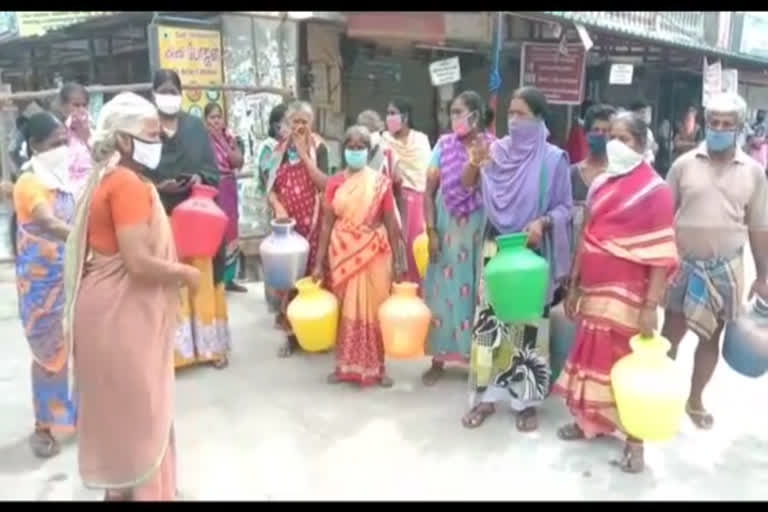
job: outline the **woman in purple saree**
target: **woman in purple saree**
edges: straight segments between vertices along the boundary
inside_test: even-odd
[[[538,429],[536,408],[549,394],[551,374],[549,363],[549,307],[553,302],[561,282],[567,278],[570,266],[570,225],[572,202],[568,157],[565,152],[547,142],[549,133],[544,121],[548,103],[542,93],[534,88],[522,88],[514,93],[508,112],[508,135],[489,145],[477,145],[472,149],[470,162],[461,179],[466,188],[480,185],[486,217],[483,254],[479,264],[484,266],[497,251],[495,238],[500,235],[522,232],[528,232],[528,246],[546,258],[550,265],[550,280],[547,303],[538,322],[509,324],[499,321],[486,297],[484,277],[480,281],[473,329],[469,380],[471,409],[462,419],[466,428],[478,428],[495,410],[495,402],[507,400],[518,415],[516,424],[518,431],[529,432]]]

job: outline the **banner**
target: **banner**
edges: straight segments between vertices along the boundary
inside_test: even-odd
[[[702,106],[706,108],[709,100],[712,96],[723,91],[722,84],[722,66],[720,60],[710,65],[705,57],[703,58],[702,93]]]
[[[520,86],[532,86],[538,88],[545,96],[549,103],[563,105],[578,105],[582,103],[585,79],[586,63],[585,50],[583,44],[530,43],[526,42],[522,44],[521,55],[521,77]]]
[[[159,25],[157,29],[158,67],[175,70],[179,74],[184,88],[190,85],[223,85],[223,77],[221,37],[220,31]],[[190,89],[183,91],[183,110],[202,119],[205,106],[209,103],[217,103],[223,108],[223,95],[221,90]]]

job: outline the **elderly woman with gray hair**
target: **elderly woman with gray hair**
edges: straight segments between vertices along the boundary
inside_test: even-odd
[[[73,348],[76,383],[81,410],[78,418],[80,475],[87,487],[106,490],[105,500],[173,500],[176,494],[173,422],[174,400],[174,333],[180,286],[197,290],[201,274],[195,267],[177,262],[171,229],[159,196],[150,179],[161,157],[161,125],[155,106],[133,93],[121,93],[104,106],[100,114],[92,150],[95,165],[77,209],[74,224],[66,245],[65,268],[66,301],[64,327]]]
[[[314,113],[312,108],[307,102],[297,101],[288,105],[284,119],[290,133],[280,142],[273,152],[268,166],[267,189],[268,200],[275,219],[292,219],[296,223],[294,229],[310,243],[307,269],[312,269],[317,254],[320,212],[320,195],[325,188],[328,177],[328,151],[322,138],[312,132]],[[287,334],[286,344],[279,351],[279,357],[289,357],[298,346],[285,317],[285,310],[289,301],[294,294],[294,290],[275,290],[275,295],[280,302],[280,311],[276,322]]]
[[[319,280],[326,275],[326,260],[332,289],[339,299],[341,306],[341,315],[336,347],[336,369],[328,378],[328,383],[353,382],[361,386],[376,385],[391,387],[392,381],[385,373],[383,340],[378,319],[378,308],[389,296],[393,276],[400,273],[393,268],[393,263],[398,259],[392,249],[398,239],[395,212],[395,204],[390,178],[368,166],[368,155],[371,148],[370,133],[364,126],[352,126],[347,132],[344,141],[344,171],[329,179],[324,196],[319,248],[312,276]],[[404,262],[398,262],[397,268],[403,269]]]

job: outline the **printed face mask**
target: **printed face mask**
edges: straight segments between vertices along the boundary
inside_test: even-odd
[[[154,96],[156,105],[159,111],[164,114],[171,116],[175,115],[180,111],[182,103],[182,99],[181,95],[165,94],[155,94]]]
[[[155,170],[160,162],[162,151],[162,142],[146,142],[133,137],[133,150],[132,159],[137,163],[145,167],[150,170]]]
[[[363,168],[367,164],[368,158],[368,149],[345,149],[344,154],[345,160],[349,169],[354,170],[358,170]]]

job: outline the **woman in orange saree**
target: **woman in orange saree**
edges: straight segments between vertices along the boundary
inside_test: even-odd
[[[554,392],[564,397],[574,421],[558,430],[559,438],[566,441],[586,439],[612,434],[621,429],[610,379],[611,368],[619,359],[630,353],[629,339],[636,334],[651,335],[658,326],[657,311],[668,281],[679,264],[674,233],[674,202],[671,190],[650,165],[643,161],[647,130],[645,122],[634,114],[621,114],[611,123],[611,139],[607,147],[608,169],[594,181],[587,198],[587,213],[570,279],[566,310],[569,316],[578,318],[577,332],[566,364],[554,387]],[[643,442],[628,435],[623,458],[618,464],[623,471],[634,473],[644,470]]]
[[[105,490],[105,500],[130,501],[174,500],[176,494],[174,430],[174,336],[180,285],[196,291],[201,275],[194,267],[178,263],[169,222],[157,192],[147,176],[157,165],[161,156],[160,123],[155,106],[133,93],[121,93],[102,109],[93,145],[94,168],[77,209],[73,229],[67,241],[65,263],[66,302],[64,328],[73,346],[76,387],[82,408],[78,420],[79,471],[86,487]]]
[[[318,280],[323,279],[326,255],[329,266],[331,288],[340,300],[341,315],[336,348],[336,369],[328,378],[329,383],[352,382],[365,386],[378,384],[389,388],[393,381],[386,376],[383,344],[378,315],[379,306],[389,297],[393,274],[393,256],[392,247],[397,238],[394,198],[390,179],[367,166],[371,135],[365,127],[353,126],[347,132],[344,142],[344,154],[345,170],[331,178],[326,189],[318,255],[312,275]]]

